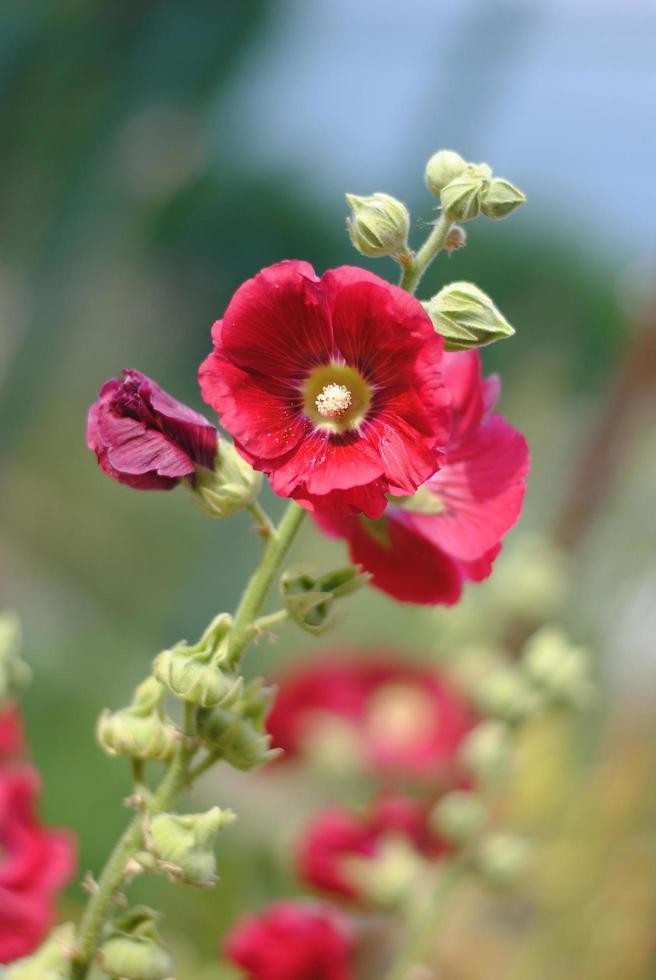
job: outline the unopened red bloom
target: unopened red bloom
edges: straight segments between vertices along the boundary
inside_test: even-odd
[[[265,269],[238,289],[223,316],[213,327],[214,350],[201,366],[199,377],[204,399],[218,411],[222,425],[230,432],[240,453],[257,469],[268,474],[276,494],[294,498],[307,507],[380,517],[386,505],[386,494],[411,494],[442,465],[441,449],[448,435],[448,397],[438,373],[443,346],[420,303],[402,290],[361,269],[347,266],[329,271],[319,278],[307,262],[286,261]]]
[[[445,679],[431,669],[401,662],[390,651],[353,651],[348,661],[341,650],[301,668],[296,667],[278,679],[279,691],[267,724],[275,746],[283,748],[288,758],[307,750],[321,737],[330,739],[338,724],[350,739],[349,753],[388,781],[412,779],[448,783],[454,779],[456,752],[462,740],[476,722],[469,706]]]
[[[379,856],[385,841],[400,838],[420,854],[433,858],[444,851],[443,843],[430,831],[426,807],[420,801],[407,797],[383,797],[362,813],[338,806],[328,808],[317,815],[304,834],[298,854],[298,871],[303,880],[321,890],[354,900],[362,899],[362,894],[352,870],[354,859],[373,861]]]
[[[529,458],[526,441],[500,414],[490,414],[499,391],[496,378],[482,380],[478,351],[445,354],[443,364],[444,379],[452,395],[453,423],[444,465],[409,499],[390,503],[383,517],[374,522],[358,517],[318,514],[321,527],[330,535],[346,537],[353,561],[362,565],[372,576],[372,584],[399,600],[428,604],[453,604],[460,598],[464,580],[479,581],[490,575],[493,562],[501,548],[501,539],[515,523],[522,509]]]
[[[75,850],[73,839],[67,832],[44,827],[34,810],[40,787],[39,775],[29,766],[5,763],[0,768],[0,963],[8,963],[31,953],[42,941],[53,922],[55,896],[74,874]]]
[[[98,401],[90,407],[87,424],[87,444],[95,453],[102,470],[116,480],[137,489],[150,490],[169,490],[185,478],[193,477],[197,465],[212,470],[217,451],[217,430],[204,417],[174,399],[149,378],[134,369],[122,371],[122,378],[109,379],[101,388]]]
[[[225,947],[228,957],[245,971],[245,976],[251,980],[353,980],[354,935],[348,921],[340,912],[324,904],[295,901],[280,901],[267,908],[261,916],[247,918],[236,925],[227,936]]]

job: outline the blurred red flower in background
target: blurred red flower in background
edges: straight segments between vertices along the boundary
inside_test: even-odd
[[[53,923],[56,893],[72,878],[75,867],[75,842],[70,832],[45,828],[36,814],[36,805],[41,786],[39,776],[34,768],[24,763],[8,760],[7,755],[14,756],[23,749],[21,719],[15,708],[0,715],[0,963],[9,963],[30,953],[41,943]]]
[[[284,749],[288,758],[311,752],[319,739],[337,740],[342,735],[351,762],[356,761],[388,782],[413,780],[452,784],[457,777],[455,755],[462,740],[477,721],[471,707],[443,676],[423,665],[411,665],[395,659],[392,650],[350,651],[342,649],[316,659],[306,666],[293,668],[277,679],[279,690],[267,723],[274,746]]]
[[[122,378],[109,379],[101,388],[98,401],[89,408],[87,424],[87,445],[95,454],[103,471],[121,483],[143,490],[168,490],[176,486],[183,478],[193,476],[197,464],[213,470],[217,449],[217,430],[205,418],[173,398],[148,377],[133,369],[122,371]]]
[[[371,583],[398,600],[427,604],[453,604],[460,598],[464,580],[479,581],[488,577],[501,546],[501,539],[515,523],[521,513],[530,454],[525,439],[500,414],[490,414],[500,391],[497,378],[482,379],[479,351],[445,354],[442,361],[443,377],[452,398],[452,429],[446,452],[446,463],[424,483],[419,492],[403,501],[392,502],[379,520],[332,514],[317,514],[319,525],[328,535],[347,538],[352,560],[372,574]]]
[[[238,450],[257,469],[267,473],[277,495],[294,498],[306,507],[379,517],[387,504],[386,494],[411,494],[441,466],[443,448],[449,433],[449,397],[443,385],[439,369],[443,346],[421,304],[412,296],[367,271],[350,266],[331,270],[318,279],[311,265],[302,261],[284,261],[261,271],[237,290],[223,316],[212,328],[214,350],[200,367],[199,378],[204,399],[219,413],[221,423],[233,437]]]
[[[354,936],[348,920],[337,910],[325,904],[297,901],[279,901],[268,907],[261,915],[249,917],[239,922],[229,933],[225,941],[226,954],[234,963],[243,968],[249,980],[352,980],[355,974],[353,970]]]
[[[364,897],[358,881],[352,871],[354,857],[374,862],[380,855],[386,841],[400,840],[425,857],[435,858],[445,850],[444,844],[432,833],[428,821],[428,809],[422,802],[406,797],[381,797],[361,813],[339,806],[333,806],[319,813],[306,829],[299,848],[297,865],[300,877],[306,882],[323,891],[334,893],[350,899],[358,900]]]

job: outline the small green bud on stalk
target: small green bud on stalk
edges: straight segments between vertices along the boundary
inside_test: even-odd
[[[473,284],[466,282],[457,282],[445,286],[427,302],[422,304],[429,316],[436,330],[445,339],[445,350],[450,351],[466,350],[486,345],[513,335],[514,329],[503,316],[489,296]]]
[[[347,220],[347,229],[352,243],[357,250],[369,257],[397,256],[408,253],[407,239],[410,225],[410,216],[404,204],[391,196],[378,192],[366,197],[347,194],[346,199],[351,209],[351,214]]]
[[[514,667],[507,666],[498,668],[485,679],[475,693],[475,698],[479,706],[484,713],[512,724],[523,721],[540,711],[545,706],[544,697],[529,682],[524,673]]]
[[[197,646],[189,647],[184,641],[161,653],[155,659],[153,666],[155,676],[175,695],[190,703],[205,707],[232,703],[238,700],[243,690],[243,680],[228,669],[224,671],[221,667],[228,667],[229,646],[232,617],[227,614],[220,614]]]
[[[411,896],[425,873],[426,863],[410,842],[399,835],[392,834],[381,839],[375,858],[349,858],[344,863],[348,877],[367,898],[372,903],[380,907],[392,908],[401,905]]]
[[[530,850],[528,842],[521,838],[507,834],[497,834],[487,838],[481,844],[477,858],[477,865],[480,872],[487,881],[494,885],[504,887],[513,884],[526,869],[529,862]]]
[[[259,493],[262,483],[262,474],[255,471],[240,455],[234,447],[223,439],[219,439],[215,468],[211,470],[198,466],[190,484],[194,501],[198,507],[210,516],[218,518],[228,517],[254,503]]]
[[[218,833],[237,819],[232,811],[214,807],[205,813],[199,814],[178,815],[165,813],[153,816],[148,829],[148,843],[151,850],[162,866],[173,878],[201,887],[212,886],[217,881],[214,845]]]
[[[281,577],[281,593],[284,604],[290,616],[302,629],[315,635],[320,635],[335,625],[338,620],[333,608],[335,600],[350,595],[362,587],[369,579],[368,574],[363,574],[359,566],[350,565],[317,577],[314,573],[311,565],[296,565],[285,571]]]
[[[456,250],[459,250],[465,247],[467,240],[467,235],[465,229],[457,225],[453,225],[450,229],[444,244],[444,249],[449,253]]]
[[[500,178],[493,178],[481,193],[480,208],[483,214],[492,219],[500,219],[507,216],[518,207],[526,202],[526,196],[517,188],[508,181]]]
[[[522,660],[525,673],[530,679],[545,695],[553,703],[581,709],[589,705],[594,695],[594,686],[590,676],[590,666],[589,657],[585,649],[571,644],[562,631],[553,627],[545,626],[533,635],[525,646]]]
[[[172,723],[166,719],[161,706],[165,693],[163,685],[154,677],[150,677],[137,688],[133,701],[129,707],[115,712],[105,711],[100,716],[96,731],[98,742],[107,754],[113,756],[125,756],[137,759],[148,759],[156,761],[166,761],[170,759],[177,744],[179,735]]]
[[[444,795],[434,807],[430,814],[430,823],[436,834],[449,842],[460,845],[466,844],[480,835],[486,824],[488,817],[487,809],[482,799],[476,793],[456,790]]]
[[[174,969],[174,963],[157,932],[156,925],[159,916],[151,910],[140,906],[130,910],[114,922],[112,931],[97,952],[98,965],[106,975],[117,980],[172,980]]]
[[[462,744],[459,755],[466,770],[484,787],[492,788],[502,782],[508,773],[511,755],[511,735],[508,726],[502,721],[490,719],[480,723],[471,731]]]
[[[43,945],[28,957],[16,961],[6,968],[5,972],[0,971],[3,980],[69,980],[71,968],[71,958],[74,946],[75,930],[72,923],[67,923],[52,931]]]
[[[440,196],[443,209],[448,218],[454,221],[466,221],[477,217],[480,211],[480,205],[482,181],[477,178],[466,175],[454,180],[443,189]]]
[[[274,688],[264,686],[259,679],[249,684],[239,702],[230,709],[220,708],[201,710],[198,716],[198,732],[208,750],[235,768],[246,771],[267,763],[280,754],[278,750],[270,749],[271,737],[266,730],[265,721],[275,694]]]
[[[31,678],[31,670],[21,657],[20,650],[22,638],[19,618],[16,613],[10,611],[0,612],[0,703],[11,696],[28,683]]]
[[[457,152],[450,150],[440,150],[429,159],[425,171],[425,182],[428,189],[433,195],[439,197],[444,188],[453,180],[463,175],[467,168],[467,163]]]

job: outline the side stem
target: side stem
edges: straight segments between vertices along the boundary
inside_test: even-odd
[[[403,263],[403,270],[399,286],[414,295],[424,272],[443,248],[453,223],[446,215],[442,212],[431,233],[414,257],[409,261]]]

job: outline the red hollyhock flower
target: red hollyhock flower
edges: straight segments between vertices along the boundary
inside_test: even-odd
[[[217,430],[205,418],[171,397],[153,381],[136,370],[129,369],[122,372],[122,378],[110,379],[101,388],[98,401],[89,408],[87,426],[87,445],[95,452],[100,466],[111,477],[136,489],[151,490],[167,490],[173,488],[183,479],[194,476],[196,464],[213,470],[217,449]]]
[[[15,706],[4,705],[0,710],[0,763],[6,759],[24,754],[25,748],[23,729],[21,717],[19,709]]]
[[[369,811],[361,814],[343,807],[332,807],[319,813],[306,831],[299,850],[297,864],[300,877],[309,884],[325,892],[329,892],[353,900],[361,900],[363,896],[351,871],[353,859],[376,860],[385,841],[394,838],[405,840],[419,853],[433,859],[446,850],[443,844],[431,831],[428,824],[426,806],[411,798],[394,796],[382,798],[373,804]]]
[[[324,904],[295,901],[280,901],[273,904],[258,917],[250,917],[238,923],[227,936],[225,947],[227,955],[234,963],[243,968],[249,980],[353,980],[355,973],[353,968],[354,936],[348,920],[336,910]]]
[[[27,955],[37,948],[51,927],[54,916],[54,902],[56,894],[70,879],[74,871],[75,847],[71,835],[64,831],[44,828],[34,811],[40,787],[39,775],[30,767],[5,765],[0,768],[0,963],[8,963]]]
[[[373,651],[365,656],[355,650],[347,661],[343,651],[312,662],[308,667],[293,669],[278,679],[279,690],[267,723],[274,747],[285,749],[285,759],[306,752],[322,738],[330,739],[338,726],[347,737],[349,755],[387,780],[419,779],[423,781],[452,783],[456,776],[454,758],[460,743],[477,721],[470,707],[442,677],[425,667],[403,664],[389,651]]]
[[[443,345],[420,303],[404,291],[357,267],[343,267],[328,271],[319,280],[309,263],[287,260],[263,270],[236,291],[223,318],[212,327],[214,350],[200,367],[199,378],[204,399],[215,408],[239,451],[255,469],[268,473],[274,491],[282,497],[292,497],[311,510],[317,508],[378,518],[386,508],[386,494],[411,494],[442,465],[441,449],[449,433],[448,395],[438,374]]]
[[[374,522],[362,518],[331,514],[317,514],[321,528],[330,535],[346,537],[352,559],[372,574],[372,584],[398,600],[427,604],[454,604],[460,597],[464,581],[481,581],[490,575],[493,562],[501,548],[501,539],[520,516],[530,458],[525,440],[500,414],[490,414],[500,389],[496,377],[482,381],[479,353],[473,351],[447,354],[443,358],[444,379],[452,395],[453,422],[445,465],[433,475],[412,498],[390,504],[382,518]]]

